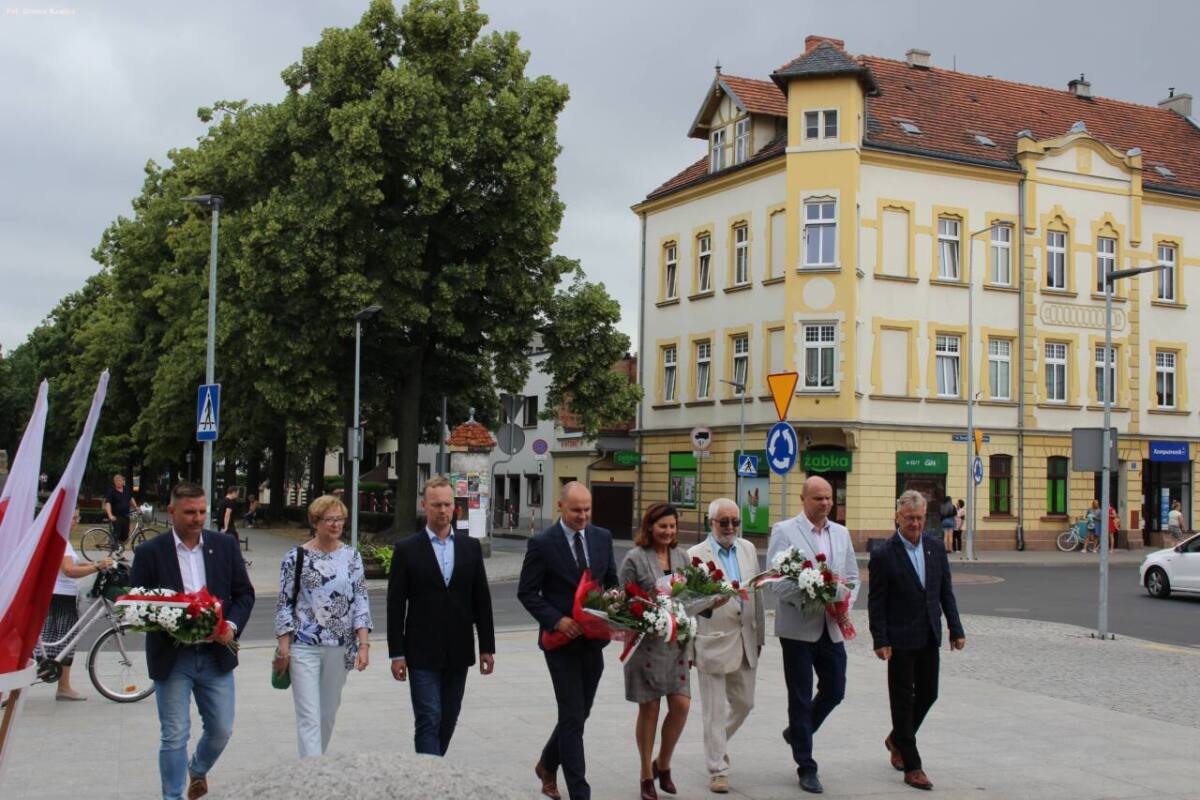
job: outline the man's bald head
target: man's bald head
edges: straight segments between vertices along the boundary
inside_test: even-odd
[[[806,518],[815,526],[823,526],[833,506],[832,488],[829,482],[819,476],[814,476],[807,477],[802,486],[802,500]]]
[[[590,522],[592,510],[592,498],[589,489],[579,481],[569,481],[562,486],[560,492],[560,499],[558,505],[563,523],[569,528],[576,531],[585,529]]]

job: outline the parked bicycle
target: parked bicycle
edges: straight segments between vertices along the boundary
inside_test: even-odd
[[[89,528],[82,536],[79,551],[83,558],[90,562],[105,558],[120,559],[126,549],[132,550],[148,539],[160,534],[164,530],[152,524],[148,524],[147,520],[153,520],[153,507],[148,504],[131,509],[131,529],[126,542],[120,542],[114,532],[111,525]]]
[[[145,634],[133,630],[121,620],[121,613],[114,604],[115,599],[129,590],[129,566],[119,561],[113,570],[99,572],[89,596],[95,600],[62,639],[52,642],[40,639],[34,651],[37,667],[37,676],[40,682],[56,683],[61,675],[63,660],[94,622],[102,619],[109,627],[91,643],[87,657],[87,671],[92,684],[101,695],[116,702],[127,703],[139,701],[153,693],[156,687],[149,676],[145,653]],[[45,655],[46,648],[57,649],[58,655],[52,658]]]
[[[1056,543],[1059,550],[1065,552],[1070,552],[1085,546],[1087,538],[1087,522],[1084,520],[1073,524],[1057,536]]]

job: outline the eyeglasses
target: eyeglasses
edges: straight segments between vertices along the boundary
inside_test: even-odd
[[[332,517],[323,517],[319,520],[330,525],[344,524],[347,518],[340,516],[334,516]]]
[[[741,524],[740,518],[721,518],[713,520],[713,523],[722,527],[727,527],[738,528]]]

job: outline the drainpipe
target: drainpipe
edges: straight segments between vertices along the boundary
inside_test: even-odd
[[[640,212],[640,271],[638,337],[638,384],[645,393],[646,385],[644,374],[646,362],[645,330],[646,254],[646,236],[647,222],[645,212]],[[634,515],[635,520],[640,518],[643,506],[643,460],[639,457],[637,468],[636,493]],[[646,400],[645,395],[638,404],[636,425],[637,431],[637,449],[640,457],[644,451],[643,442],[644,408]]]
[[[1017,470],[1017,510],[1016,549],[1022,552],[1025,548],[1023,522],[1025,510],[1024,501],[1024,444],[1025,388],[1026,332],[1024,311],[1026,292],[1026,284],[1024,272],[1025,254],[1025,228],[1026,218],[1025,193],[1026,178],[1022,178],[1018,184],[1018,229],[1019,233],[1018,248],[1019,279],[1018,283],[1019,295],[1019,351],[1021,355],[1021,368],[1018,374],[1018,419],[1017,431],[1018,437]]]

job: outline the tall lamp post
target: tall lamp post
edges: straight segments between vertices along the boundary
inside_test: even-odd
[[[966,560],[975,560],[975,508],[976,486],[973,473],[975,460],[979,454],[975,442],[974,409],[975,401],[974,378],[973,301],[974,271],[973,266],[974,244],[975,238],[992,230],[994,226],[989,226],[983,229],[970,233],[968,240],[968,264],[967,279],[968,301],[967,350],[967,440],[966,447],[968,454],[966,469],[967,474],[966,543]]]
[[[731,386],[740,396],[739,453],[740,457],[745,455],[745,416],[746,386],[744,380],[742,382],[720,379],[721,382]],[[735,462],[735,481],[736,503],[741,509],[741,474]]]
[[[217,274],[219,215],[223,199],[220,195],[204,194],[182,198],[184,202],[198,205],[212,210],[210,242],[209,291],[208,302],[205,381],[209,386],[215,382],[215,330],[217,295]],[[212,503],[213,443],[210,439],[203,442],[202,481],[206,502]]]
[[[356,551],[358,544],[359,505],[358,488],[359,474],[363,445],[360,424],[360,384],[361,338],[362,323],[380,311],[383,306],[373,303],[355,314],[355,346],[354,379],[353,427],[348,437],[348,446],[352,460],[351,477],[351,545]]]
[[[1104,367],[1102,371],[1103,403],[1101,517],[1104,529],[1100,536],[1099,577],[1099,600],[1097,633],[1100,639],[1108,639],[1108,564],[1109,560],[1108,535],[1108,512],[1112,502],[1110,489],[1111,461],[1111,409],[1114,399],[1115,360],[1112,356],[1112,302],[1114,285],[1117,280],[1145,273],[1157,272],[1166,268],[1164,264],[1109,271],[1104,278],[1105,300],[1105,340]]]

